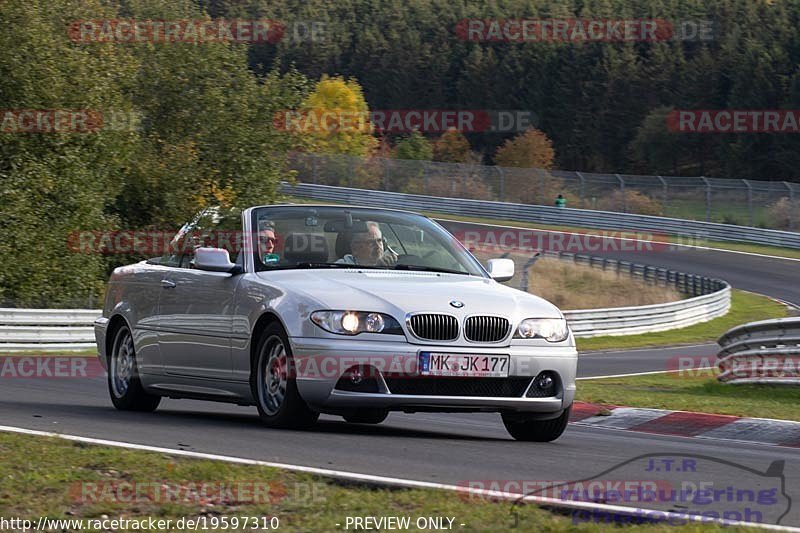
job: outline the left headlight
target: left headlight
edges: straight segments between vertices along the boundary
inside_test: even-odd
[[[565,319],[538,319],[530,318],[524,320],[520,323],[514,336],[516,338],[528,339],[537,338],[543,338],[550,342],[560,342],[566,340],[569,335],[569,329]]]
[[[357,335],[362,333],[403,334],[401,326],[395,319],[388,315],[374,312],[348,311],[326,310],[311,313],[310,318],[316,325],[329,332],[344,335]]]

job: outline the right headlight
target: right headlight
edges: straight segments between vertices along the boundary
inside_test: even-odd
[[[566,340],[569,335],[569,329],[565,319],[542,319],[530,318],[521,321],[513,338],[529,339],[538,338],[542,338],[550,342],[560,342]]]

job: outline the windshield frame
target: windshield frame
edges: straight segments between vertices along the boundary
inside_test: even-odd
[[[297,267],[285,266],[272,268],[265,266],[258,256],[257,237],[258,219],[263,217],[266,212],[271,211],[279,212],[291,209],[303,212],[311,209],[349,211],[363,219],[371,214],[388,216],[389,218],[406,219],[409,224],[415,224],[423,227],[424,231],[432,233],[442,241],[450,242],[456,259],[465,263],[466,272],[453,273],[445,272],[438,272],[443,274],[478,277],[492,279],[485,268],[461,242],[451,233],[433,219],[417,213],[400,210],[325,204],[275,204],[251,207],[247,212],[247,227],[248,239],[252,246],[251,251],[248,255],[248,262],[252,261],[253,272],[266,272],[308,269],[318,269],[313,267]],[[381,267],[353,264],[352,269],[386,270],[396,272],[414,272],[414,268],[406,269],[397,269],[393,267]],[[320,266],[318,270],[325,270],[331,268],[327,266]],[[439,241],[440,246],[448,246]]]

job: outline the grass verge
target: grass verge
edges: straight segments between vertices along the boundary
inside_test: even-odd
[[[725,384],[717,382],[715,368],[666,374],[580,381],[576,400],[595,403],[719,414],[800,421],[800,413],[796,408],[800,400],[800,388],[752,384]]]
[[[682,300],[685,296],[673,288],[654,284],[639,278],[600,269],[589,266],[547,257],[538,259],[531,269],[531,274],[527,281],[527,287],[522,288],[524,268],[531,256],[511,253],[504,256],[515,262],[515,277],[503,284],[515,288],[520,288],[545,299],[562,309],[590,309],[657,304]],[[474,249],[473,253],[479,261],[485,262],[498,254]]]
[[[345,484],[328,479],[270,468],[174,457],[163,454],[89,445],[50,438],[0,433],[0,451],[5,459],[0,463],[0,506],[6,519],[13,517],[37,520],[41,516],[59,519],[172,519],[205,517],[209,521],[223,517],[277,517],[280,531],[343,531],[348,516],[409,516],[413,522],[419,517],[454,517],[452,529],[464,531],[493,531],[517,528],[528,531],[605,531],[610,527],[605,524],[574,524],[572,517],[547,511],[533,505],[515,506],[508,502],[492,502],[444,491],[408,489],[389,489]],[[723,531],[707,525],[673,526],[664,524],[636,526],[647,531]],[[159,531],[180,531],[174,526]],[[218,490],[223,487],[232,488],[237,492]],[[206,501],[197,501],[205,493]]]
[[[610,336],[576,339],[579,351],[619,350],[657,346],[673,346],[715,342],[719,336],[734,326],[753,321],[786,317],[789,311],[785,305],[763,296],[734,289],[732,293],[731,309],[725,316],[706,322],[683,328],[660,332],[623,336]]]

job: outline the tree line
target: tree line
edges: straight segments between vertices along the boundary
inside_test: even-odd
[[[201,0],[201,4],[215,17],[264,17],[286,21],[318,21],[324,24],[323,40],[309,43],[286,38],[275,45],[254,45],[249,52],[250,66],[256,70],[295,68],[314,79],[324,74],[338,74],[359,80],[370,109],[454,109],[531,110],[538,116],[536,126],[552,140],[558,168],[569,170],[797,181],[800,147],[797,134],[697,134],[674,132],[665,127],[669,112],[678,109],[797,109],[800,104],[800,34],[800,3],[796,0],[515,0],[495,1],[409,0]],[[510,19],[661,20],[673,25],[672,39],[618,42],[475,42],[458,35],[464,20],[506,20]],[[494,152],[512,133],[478,133],[468,135],[471,145],[491,164]]]
[[[171,229],[204,206],[267,203],[279,198],[279,181],[291,178],[284,156],[296,150],[582,170],[793,180],[799,152],[795,135],[682,134],[664,128],[673,109],[796,109],[800,98],[797,25],[799,0],[768,2],[760,0],[506,0],[502,2],[433,0],[176,0],[168,3],[158,0],[7,0],[0,3],[0,213],[0,301],[17,305],[79,305],[102,294],[109,269],[133,257],[73,253],[68,242],[80,230]],[[457,35],[462,20],[512,18],[709,20],[714,22],[715,39],[653,42],[474,42]],[[523,110],[534,113],[536,130],[509,132],[379,134],[368,126],[353,132],[288,132],[275,120],[284,110],[327,110],[424,109]],[[208,19],[273,19],[286,24],[284,38],[260,43],[153,43],[77,42],[70,29],[80,20],[199,20]],[[17,131],[13,118],[35,109],[45,127],[65,111],[88,131],[68,134]],[[311,23],[322,32],[312,38],[297,31]]]

